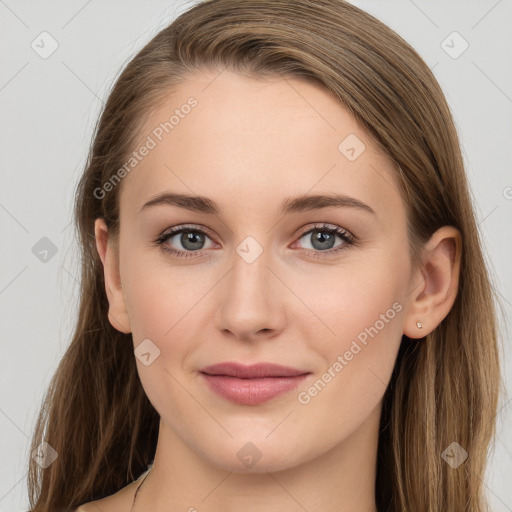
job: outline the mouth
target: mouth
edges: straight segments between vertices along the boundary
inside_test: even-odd
[[[311,372],[269,363],[261,363],[249,366],[229,362],[231,363],[223,363],[203,368],[200,373],[211,390],[222,397],[234,403],[246,405],[256,405],[267,402],[276,397],[292,391],[298,387],[307,377]]]

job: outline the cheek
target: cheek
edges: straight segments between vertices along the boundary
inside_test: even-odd
[[[125,260],[123,270],[124,274],[123,285],[126,306],[130,321],[134,345],[135,347],[145,339],[149,339],[156,344],[160,352],[159,365],[170,369],[178,365],[196,348],[196,344],[200,342],[201,334],[193,332],[200,329],[198,318],[204,322],[209,313],[204,309],[208,303],[208,294],[213,288],[218,276],[203,272],[199,275],[191,266],[186,269],[167,263],[165,259],[134,252]]]
[[[150,351],[151,359],[147,366],[140,357],[137,363],[139,376],[147,397],[160,414],[165,415],[171,402],[175,414],[186,416],[188,400],[178,383],[182,380],[178,373],[182,370],[183,362],[194,349],[191,339],[199,339],[191,330],[192,315],[200,314],[199,298],[207,292],[200,283],[191,283],[190,275],[187,280],[177,268],[172,269],[144,256],[138,257],[135,251],[125,262],[123,270],[126,276],[123,282],[126,305],[131,325],[134,348],[136,353],[138,346],[145,346],[144,352]]]
[[[130,320],[135,343],[139,342],[139,337],[153,337],[157,339],[163,338],[186,313],[194,299],[197,300],[197,287],[199,283],[192,283],[186,273],[180,271],[178,267],[169,265],[162,256],[158,254],[159,248],[149,249],[141,248],[142,243],[136,240],[132,240],[127,237],[125,244],[125,252],[121,262],[122,280],[126,306]]]
[[[328,283],[318,282],[301,292],[308,297],[308,305],[322,322],[307,326],[306,339],[316,340],[313,349],[321,355],[325,368],[318,369],[321,375],[325,374],[325,381],[329,381],[328,387],[340,389],[342,393],[357,400],[376,396],[382,393],[390,378],[402,337],[405,306],[402,302],[406,285],[408,262],[405,257],[391,258],[382,252],[374,257],[347,266],[347,271],[340,269],[333,273]],[[318,335],[320,325],[322,336]]]
[[[313,345],[312,349],[321,356],[322,365],[316,368],[316,378],[300,389],[297,399],[305,419],[313,417],[322,425],[322,434],[326,443],[343,436],[347,437],[358,428],[378,405],[384,394],[390,379],[402,337],[402,320],[404,309],[394,285],[382,286],[382,282],[366,279],[362,273],[357,287],[347,284],[349,293],[332,292],[324,303],[329,305],[318,313],[335,334],[323,329],[324,335],[319,336],[311,331],[306,335]]]
[[[163,281],[154,270],[146,266],[142,272],[135,264],[132,268],[128,267],[126,273],[129,277],[125,281],[123,286],[128,314],[129,315],[135,344],[142,338],[160,338],[173,326],[175,314],[175,305],[180,303],[176,299],[176,289]]]

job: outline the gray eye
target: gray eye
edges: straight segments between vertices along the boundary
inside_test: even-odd
[[[305,239],[310,245],[309,248],[307,245],[302,247],[308,249],[312,249],[318,251],[323,251],[333,249],[335,246],[335,241],[336,237],[341,238],[339,234],[330,230],[324,228],[322,229],[317,228],[317,229],[312,230],[302,236],[301,239]]]

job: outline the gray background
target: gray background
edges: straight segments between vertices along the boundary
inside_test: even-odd
[[[26,483],[30,439],[43,394],[70,339],[78,296],[78,265],[71,216],[73,191],[83,167],[94,124],[115,77],[127,61],[158,31],[195,2],[67,0],[47,2],[0,0],[0,227],[1,231],[0,274],[0,512],[27,510]],[[512,71],[511,0],[469,1],[384,0],[352,1],[384,22],[415,47],[437,76],[452,109],[459,132],[487,257],[504,307],[501,316],[505,394],[501,398],[498,420],[498,434],[485,482],[494,512],[512,511],[512,446],[510,334],[505,328],[510,325],[512,305],[512,240],[510,222],[512,215]],[[30,46],[44,30],[59,44],[57,50],[45,60]],[[44,262],[32,250],[44,236],[51,240],[57,253],[49,252]],[[456,30],[470,46],[457,59],[452,57],[462,49],[463,41],[452,34]],[[46,38],[45,50],[52,48]]]

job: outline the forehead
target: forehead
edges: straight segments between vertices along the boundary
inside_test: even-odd
[[[309,193],[335,192],[352,196],[383,210],[401,199],[393,165],[349,111],[331,94],[321,86],[295,78],[269,77],[254,79],[225,70],[193,75],[171,91],[158,107],[151,112],[140,131],[136,151],[144,145],[150,147],[124,179],[121,203],[133,205],[137,211],[150,198],[161,192],[169,191],[213,197],[220,204],[256,208],[274,201],[277,209],[284,197]]]

